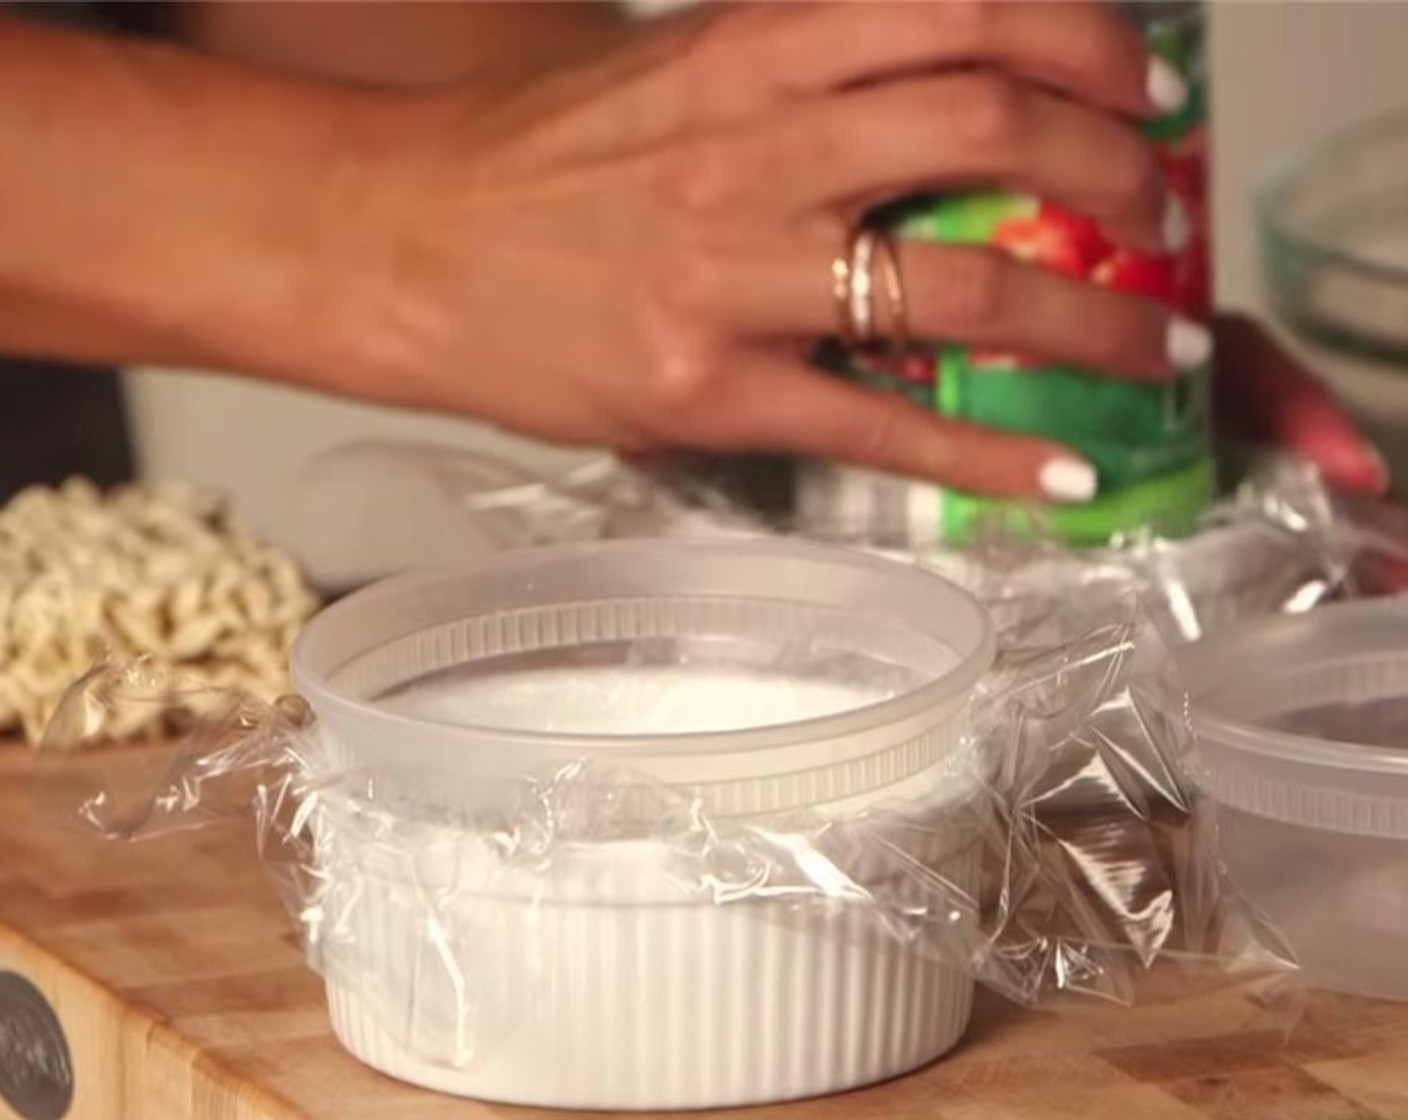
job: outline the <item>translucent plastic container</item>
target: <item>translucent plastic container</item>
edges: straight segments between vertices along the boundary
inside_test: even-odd
[[[886,847],[960,895],[977,896],[981,832],[973,822],[982,778],[960,729],[965,705],[994,654],[987,615],[961,590],[931,574],[850,551],[797,543],[632,541],[514,552],[462,573],[407,577],[368,589],[335,605],[309,625],[294,651],[294,681],[319,718],[313,765],[331,775],[363,774],[378,792],[375,812],[333,802],[318,839],[319,868],[352,901],[322,961],[335,1033],[353,1054],[386,1073],[442,1091],[512,1103],[610,1109],[718,1107],[816,1095],[888,1078],[936,1059],[958,1040],[967,1024],[973,985],[965,961],[929,953],[843,907],[806,907],[764,891],[721,906],[671,865],[674,824],[550,845],[552,858],[529,869],[494,856],[515,828],[542,830],[532,783],[562,767],[591,767],[592,804],[627,805],[628,786],[613,787],[612,766],[691,798],[705,822],[755,821],[783,831],[800,814],[815,822],[904,805]],[[842,870],[863,891],[876,872],[863,856]]]
[[[1236,882],[1286,935],[1310,982],[1322,987],[1371,996],[1408,999],[1408,598],[1340,604],[1243,626],[1227,635],[1186,648],[1180,657],[1193,702],[1203,783],[1218,803],[1222,854]]]

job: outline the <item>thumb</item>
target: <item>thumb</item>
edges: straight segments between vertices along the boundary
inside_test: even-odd
[[[1388,489],[1389,475],[1383,459],[1328,389],[1281,347],[1257,324],[1244,316],[1222,316],[1215,324],[1217,349],[1219,410],[1239,434],[1301,456],[1317,465],[1330,485],[1345,492],[1380,495]]]

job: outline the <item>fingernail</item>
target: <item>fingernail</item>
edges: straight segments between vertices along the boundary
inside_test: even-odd
[[[1087,462],[1073,458],[1058,458],[1047,461],[1040,469],[1038,480],[1042,492],[1049,501],[1065,504],[1085,502],[1093,498],[1097,491],[1097,476],[1093,467]]]
[[[1185,209],[1177,196],[1171,192],[1167,196],[1162,223],[1162,236],[1165,247],[1171,253],[1180,252],[1187,245],[1190,233],[1189,221]]]
[[[1151,103],[1156,107],[1166,112],[1173,112],[1182,108],[1188,99],[1189,91],[1187,83],[1175,68],[1159,55],[1151,55],[1146,82],[1146,92]]]
[[[1166,344],[1168,361],[1178,370],[1192,370],[1203,366],[1211,357],[1213,345],[1212,335],[1208,329],[1200,324],[1180,316],[1176,316],[1170,320]]]

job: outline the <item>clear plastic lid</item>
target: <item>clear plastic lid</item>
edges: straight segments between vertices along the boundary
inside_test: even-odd
[[[1259,816],[1340,832],[1408,839],[1408,597],[1333,604],[1307,613],[1267,619],[1186,648],[1178,655],[1191,694],[1201,762],[1209,792],[1224,804]]]
[[[715,815],[769,813],[885,796],[915,779],[972,785],[974,769],[958,752],[963,708],[992,661],[994,640],[987,614],[966,592],[932,573],[848,550],[798,542],[641,540],[563,546],[505,553],[466,571],[405,577],[367,589],[332,606],[308,626],[293,651],[293,680],[318,717],[326,765],[338,772],[367,771],[407,796],[460,804],[478,789],[583,763],[687,790]]]

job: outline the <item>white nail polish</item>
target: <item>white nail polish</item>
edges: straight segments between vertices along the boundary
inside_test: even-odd
[[[1188,99],[1189,91],[1187,83],[1174,67],[1160,56],[1151,54],[1146,82],[1146,91],[1150,101],[1155,107],[1165,112],[1174,112],[1182,108]]]
[[[1058,458],[1050,460],[1041,467],[1038,478],[1039,485],[1044,495],[1053,502],[1065,504],[1085,502],[1091,500],[1097,492],[1097,474],[1089,463],[1073,458]]]
[[[1190,234],[1190,228],[1186,211],[1177,196],[1170,192],[1167,196],[1162,223],[1162,236],[1165,247],[1169,253],[1178,253],[1186,247]]]
[[[1207,328],[1193,321],[1180,317],[1175,317],[1170,321],[1166,343],[1168,360],[1177,370],[1191,370],[1203,366],[1211,357],[1213,345],[1212,335]]]

